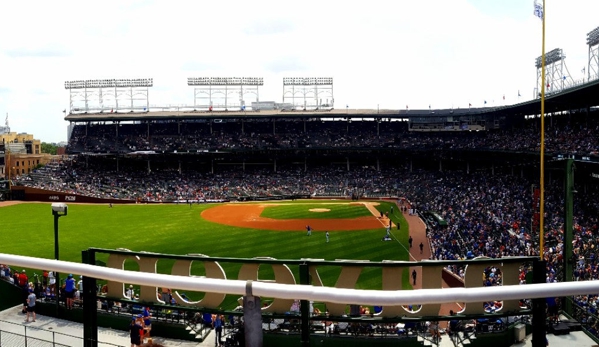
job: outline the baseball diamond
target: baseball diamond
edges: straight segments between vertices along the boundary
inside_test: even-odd
[[[599,253],[599,52],[598,1],[405,1],[364,3],[313,1],[284,4],[236,1],[128,1],[111,3],[5,2],[0,26],[6,34],[0,49],[0,207],[0,345],[60,344],[66,346],[165,346],[338,347],[391,346],[483,347],[567,345],[573,347],[599,344]],[[103,340],[97,335],[99,326],[110,328],[109,336],[123,335],[121,340]],[[64,331],[58,328],[78,322],[85,326]]]

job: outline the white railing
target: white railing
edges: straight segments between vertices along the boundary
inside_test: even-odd
[[[258,282],[251,282],[252,295],[262,297],[307,300],[345,304],[375,305],[389,305],[438,304],[456,302],[480,302],[498,300],[512,300],[581,295],[599,293],[599,281],[585,281],[539,284],[462,288],[428,289],[391,291],[350,289],[300,285],[293,285]],[[245,295],[248,281],[215,279],[200,277],[190,277],[121,270],[91,265],[0,253],[0,264],[57,271],[61,273],[72,273],[95,278],[150,286],[176,288],[185,290],[229,294]]]

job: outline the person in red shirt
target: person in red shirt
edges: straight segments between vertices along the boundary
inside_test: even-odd
[[[23,312],[26,312],[27,304],[27,298],[29,295],[28,277],[25,270],[23,269],[21,273],[17,274],[17,278],[18,284],[22,291],[23,308]]]
[[[46,270],[43,271],[42,282],[42,286],[45,291],[46,286],[47,288],[48,282],[48,271]]]
[[[18,283],[20,287],[23,287],[28,285],[28,277],[24,268],[20,274],[18,274]]]

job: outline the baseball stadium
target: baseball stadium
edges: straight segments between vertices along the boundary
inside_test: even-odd
[[[539,97],[512,105],[462,109],[363,109],[335,108],[332,77],[284,78],[282,103],[258,100],[262,77],[189,77],[195,95],[189,106],[150,107],[151,78],[66,81],[70,107],[64,119],[70,123],[66,153],[30,172],[20,172],[10,154],[18,146],[2,143],[2,161],[9,174],[2,183],[0,210],[4,229],[14,232],[2,240],[0,346],[129,346],[128,328],[141,326],[141,346],[540,346],[562,344],[587,346],[599,343],[598,288],[587,286],[598,279],[599,130],[599,28],[589,33],[589,75],[583,82],[565,78],[563,72],[545,76],[545,71],[557,71],[566,59],[558,48],[537,59]],[[28,325],[30,292],[36,302],[37,326]]]

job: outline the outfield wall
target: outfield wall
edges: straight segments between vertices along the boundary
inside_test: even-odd
[[[104,203],[114,203],[125,204],[136,203],[136,200],[111,199],[91,197],[72,193],[59,192],[24,186],[12,186],[11,188],[12,200],[34,201],[43,202],[54,202],[77,203],[95,203],[99,204]]]

